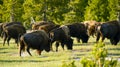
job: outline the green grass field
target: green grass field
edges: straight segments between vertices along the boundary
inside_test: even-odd
[[[2,44],[3,41],[0,38],[0,67],[61,67],[63,61],[68,62],[75,60],[73,61],[75,61],[75,65],[78,67],[82,67],[82,64],[80,64],[80,59],[84,56],[90,56],[91,54],[90,55],[91,50],[95,43],[94,44],[95,40],[95,39],[91,37],[89,40],[89,42],[87,44],[83,43],[85,44],[77,43],[75,40],[74,43],[73,50],[71,51],[67,50],[65,46],[65,50],[63,51],[60,45],[59,48],[58,52],[55,52],[55,49],[53,44],[54,52],[52,51],[48,53],[44,51],[42,52],[41,56],[38,55],[35,50],[31,50],[31,54],[34,56],[29,56],[27,52],[24,52],[22,55],[22,57],[19,57],[18,51],[18,47],[17,46],[14,42],[14,40],[12,40],[10,41],[10,45],[9,47],[6,43],[4,47]],[[119,67],[120,65],[120,43],[116,46],[111,45],[107,39],[105,41],[106,47],[108,50],[108,57],[113,57],[114,59],[118,59],[118,62],[117,67]]]

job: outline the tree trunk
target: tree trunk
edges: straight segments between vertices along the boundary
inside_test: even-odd
[[[13,3],[11,8],[10,15],[10,22],[14,22],[15,21],[14,12],[14,5]]]

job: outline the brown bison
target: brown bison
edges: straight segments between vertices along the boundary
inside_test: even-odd
[[[96,36],[96,31],[97,27],[101,24],[100,22],[92,21],[84,21],[85,27],[86,25],[87,32],[89,36],[94,36],[92,37]]]
[[[116,45],[117,45],[118,41],[119,43],[120,33],[120,26],[119,22],[115,20],[116,21],[109,21],[100,25],[99,27],[98,25],[97,33],[97,37],[96,41],[98,41],[100,39],[100,35],[102,37],[102,41],[104,41],[105,37],[106,38],[110,39],[111,44]]]
[[[22,36],[21,36],[20,40],[20,44],[19,53],[21,57],[21,52],[25,50],[29,53],[30,56],[32,56],[29,50],[31,49],[29,48],[36,49],[38,52],[40,56],[42,54],[40,53],[44,50],[48,52],[50,51],[50,40],[46,32],[42,30],[40,31],[34,31],[30,33],[27,33]]]
[[[60,25],[55,24],[51,21],[46,22],[48,21],[41,21],[41,22],[33,24],[32,26],[32,30],[43,30],[47,32],[48,33],[53,29],[60,27]]]
[[[5,26],[3,30],[4,38],[3,46],[4,46],[6,39],[9,46],[9,42],[11,38],[15,39],[15,41],[17,44],[18,46],[19,37],[25,33],[26,33],[26,30],[24,26],[22,25],[17,24],[13,24],[11,25]]]
[[[56,28],[60,27],[60,25],[52,24],[47,24],[39,26],[39,29],[37,30],[43,30],[47,32],[48,33],[52,30]]]
[[[48,24],[55,24],[51,21],[46,22],[48,21],[40,21],[42,22],[37,22],[32,24],[32,30],[38,30],[40,26]]]
[[[56,41],[56,45],[55,43],[56,47],[56,51],[58,51],[58,47],[60,42],[63,49],[64,51],[64,48],[65,44],[68,50],[72,50],[73,44],[73,38],[72,40],[69,34],[69,31],[68,33],[66,29],[63,29],[63,27],[59,27],[61,28],[52,29],[54,30],[50,31],[50,35],[51,41],[52,43]],[[51,45],[51,47],[52,47],[52,46]]]

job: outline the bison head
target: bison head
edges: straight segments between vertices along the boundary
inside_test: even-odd
[[[72,50],[73,48],[72,49],[73,45],[73,39],[69,38],[66,44],[68,50]]]

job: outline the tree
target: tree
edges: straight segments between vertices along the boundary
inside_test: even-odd
[[[84,14],[85,8],[88,4],[88,0],[71,0],[68,5],[69,5],[68,8],[69,8],[69,12],[68,12],[65,14],[64,15],[65,21],[63,22],[71,23],[75,22],[79,22],[84,21],[84,16],[85,12]]]
[[[21,11],[23,11],[21,6],[23,6],[21,4],[25,1],[17,0],[3,0],[3,4],[1,5],[2,7],[2,20],[3,22],[7,22],[11,21],[9,22],[16,21],[22,21],[22,17],[21,16],[23,12]]]
[[[108,6],[110,17],[109,15],[109,20],[116,20],[117,18],[117,12],[120,11],[120,5],[119,7],[120,4],[117,3],[120,3],[120,2],[117,2],[120,0],[108,0]]]
[[[86,8],[84,18],[85,16],[85,20],[90,20],[103,21],[108,21],[109,19],[109,11],[107,5],[108,7],[108,0],[89,0],[88,2],[88,6]]]

